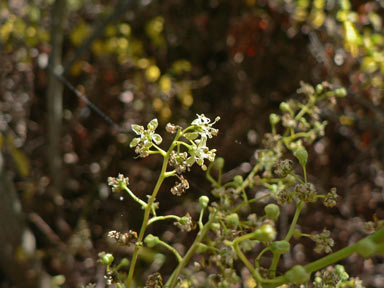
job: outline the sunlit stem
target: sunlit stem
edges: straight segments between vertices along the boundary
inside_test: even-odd
[[[302,209],[304,206],[304,202],[302,201],[300,201],[297,206],[296,209],[295,214],[293,218],[288,232],[284,239],[284,240],[290,242],[288,241],[292,238],[296,225]],[[281,254],[277,253],[273,253],[273,257],[271,265],[269,269],[269,273],[271,277],[275,277],[276,273],[277,266],[280,259]]]
[[[139,198],[125,185],[123,185],[124,190],[131,196],[133,200],[140,204],[144,209],[146,208],[148,204]]]
[[[158,245],[161,245],[172,252],[175,256],[180,264],[181,260],[182,262],[182,258],[175,248],[174,248],[167,243],[161,240],[159,240],[158,243]]]
[[[179,219],[181,218],[175,215],[167,215],[165,216],[160,216],[152,217],[148,222],[148,226],[155,222],[164,220],[173,219],[177,221],[181,220]]]

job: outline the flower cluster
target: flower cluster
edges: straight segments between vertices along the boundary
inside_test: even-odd
[[[194,228],[194,224],[191,217],[189,213],[187,213],[187,214],[179,219],[179,221],[175,222],[174,221],[174,225],[178,227],[181,231],[185,231],[189,232],[190,231]]]
[[[310,237],[316,244],[316,246],[314,250],[317,253],[321,253],[323,250],[325,253],[329,253],[332,252],[332,248],[334,245],[334,241],[331,237],[330,239],[330,231],[326,229],[324,229],[322,233],[318,234],[311,235]]]
[[[336,206],[336,203],[338,196],[336,192],[337,191],[336,188],[331,188],[331,189],[328,193],[323,200],[323,202],[324,206],[328,207],[332,207]]]
[[[181,175],[175,175],[179,178],[180,182],[176,182],[175,184],[171,189],[171,193],[174,195],[180,196],[184,193],[185,193],[188,188],[189,190],[189,182]]]
[[[286,160],[280,160],[275,163],[273,172],[274,172],[275,175],[281,178],[284,178],[292,171],[293,167],[293,161],[288,159],[284,159]]]
[[[174,151],[171,151],[169,161],[170,166],[174,168],[177,174],[181,174],[185,172],[187,170],[188,166],[186,160],[188,157],[188,156],[187,152],[182,152],[178,153]]]
[[[145,283],[145,284],[144,288],[162,288],[163,286],[163,281],[162,277],[160,273],[156,272],[148,276],[147,280]]]
[[[311,183],[306,183],[304,184],[297,184],[295,189],[297,197],[302,201],[307,202],[315,202],[316,200],[317,192],[314,185]]]
[[[138,237],[137,232],[130,230],[126,233],[122,233],[114,230],[109,232],[108,232],[107,236],[113,239],[118,243],[121,245],[126,246],[136,241]]]
[[[128,186],[129,182],[129,178],[128,177],[124,177],[124,175],[119,173],[118,176],[119,177],[108,177],[108,186],[109,184],[112,188],[112,191],[115,192],[119,192],[123,190],[124,190],[124,188]]]
[[[162,137],[158,134],[154,132],[158,126],[158,120],[153,118],[148,124],[146,129],[142,126],[135,124],[132,125],[132,129],[139,137],[134,138],[131,142],[130,145],[131,148],[136,147],[135,151],[139,156],[143,158],[149,156],[150,148],[155,144],[159,145],[162,141]]]
[[[294,195],[290,190],[286,189],[279,191],[277,195],[277,202],[281,205],[287,204],[288,203],[292,203],[294,199]]]
[[[190,156],[186,161],[189,167],[196,163],[200,166],[201,166],[204,171],[208,168],[207,167],[204,163],[204,159],[208,159],[212,163],[215,159],[216,153],[216,149],[213,149],[209,150],[209,149],[206,145],[207,138],[204,136],[202,136],[201,139],[197,139],[194,141],[194,145],[192,145],[188,152],[189,152]]]
[[[197,114],[198,118],[192,121],[192,125],[194,125],[195,130],[202,136],[200,137],[205,137],[212,138],[212,137],[217,135],[218,131],[219,130],[212,127],[212,126],[221,119],[219,118],[221,117],[216,117],[214,122],[210,123],[212,121],[203,114],[199,115]]]

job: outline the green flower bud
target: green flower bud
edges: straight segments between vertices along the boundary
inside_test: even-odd
[[[375,253],[376,253],[377,245],[372,239],[366,238],[358,242],[357,246],[357,250],[356,252],[360,255],[365,258],[369,258],[370,257]]]
[[[280,106],[279,107],[281,111],[286,112],[290,112],[291,109],[288,103],[286,102],[281,102]]]
[[[230,227],[235,228],[240,224],[240,220],[238,215],[237,213],[234,213],[230,214],[225,217],[225,221]]]
[[[347,92],[345,88],[338,88],[340,89],[336,89],[335,92],[335,96],[338,97],[345,97],[347,94]]]
[[[290,243],[287,241],[281,240],[283,241],[276,241],[272,243],[270,247],[271,247],[272,252],[280,254],[284,254],[288,252],[290,249]]]
[[[160,241],[158,237],[151,234],[148,234],[144,240],[145,244],[150,248],[151,248],[157,245]]]
[[[323,92],[324,88],[325,87],[321,84],[317,84],[316,87],[316,92],[317,94],[321,94]]]
[[[242,184],[243,180],[244,181],[242,176],[240,175],[236,175],[234,178],[234,182],[238,185]]]
[[[285,277],[289,282],[289,284],[301,284],[306,282],[310,280],[310,273],[307,272],[304,267],[300,265],[297,265],[295,266],[285,273]]]
[[[215,231],[220,230],[220,224],[217,222],[213,222],[215,223],[212,223],[210,227],[212,231]]]
[[[119,265],[121,267],[125,267],[129,265],[129,260],[127,258],[123,258],[120,262]]]
[[[219,157],[215,159],[214,164],[215,167],[220,170],[223,169],[225,161],[224,158],[220,157]]]
[[[269,120],[272,126],[276,125],[278,122],[279,124],[280,118],[277,114],[273,113],[271,115],[270,113]]]
[[[209,203],[209,198],[206,196],[202,196],[199,198],[199,202],[202,209],[203,209],[207,207]]]
[[[101,259],[104,264],[108,266],[111,265],[114,260],[114,256],[112,254],[108,253],[104,254],[106,255],[103,255]]]
[[[278,205],[272,203],[267,205],[264,207],[265,215],[266,213],[266,218],[271,220],[273,221],[277,221],[279,217],[280,213],[280,209]]]
[[[336,265],[335,267],[335,271],[338,276],[339,276],[340,280],[345,281],[349,279],[349,275],[348,274],[345,270],[344,266],[340,265]]]
[[[298,159],[301,166],[306,166],[308,158],[308,153],[304,148],[299,150],[295,153],[295,157]]]
[[[253,232],[253,235],[252,240],[256,240],[264,242],[270,242],[274,240],[276,236],[276,231],[274,227],[272,225],[268,224],[265,224],[263,225]]]

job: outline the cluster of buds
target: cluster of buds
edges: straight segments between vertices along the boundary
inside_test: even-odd
[[[323,250],[325,253],[329,253],[332,252],[332,248],[334,245],[334,241],[331,237],[330,239],[330,231],[326,229],[324,229],[322,233],[318,234],[311,235],[310,237],[316,244],[316,246],[314,250],[317,253],[321,253]]]
[[[189,184],[188,180],[183,177],[182,175],[175,175],[179,178],[180,182],[176,181],[175,185],[171,188],[171,193],[174,195],[180,196],[184,193],[185,193],[188,188],[189,190]]]
[[[176,222],[174,222],[174,225],[178,227],[181,231],[185,231],[189,232],[190,231],[194,228],[194,224],[191,217],[189,213],[186,214],[186,215],[182,217]]]
[[[293,161],[288,159],[284,159],[286,160],[280,160],[275,163],[273,169],[274,169],[273,171],[275,175],[281,178],[284,178],[292,171],[293,167]]]
[[[297,197],[302,201],[307,202],[315,202],[316,200],[317,192],[314,185],[311,183],[306,183],[304,184],[297,184],[295,189]]]
[[[144,288],[162,288],[163,286],[163,280],[161,274],[160,275],[159,271],[148,276],[147,280],[145,283],[145,284]]]
[[[185,152],[182,152],[178,153],[174,151],[171,151],[169,161],[170,166],[174,168],[177,174],[181,174],[185,172],[187,170],[188,166],[186,160],[188,156],[189,155]]]
[[[170,133],[173,134],[177,133],[178,129],[179,130],[183,128],[181,126],[170,123],[167,123],[165,130]]]
[[[123,246],[127,246],[132,243],[136,242],[136,241],[138,237],[137,232],[130,230],[126,233],[122,233],[114,230],[109,232],[108,232],[107,236],[113,239],[118,243]]]
[[[338,196],[336,192],[337,191],[334,187],[330,189],[330,190],[327,194],[323,200],[323,202],[324,206],[328,207],[332,207],[336,206],[336,204]]]
[[[277,202],[281,205],[292,203],[294,200],[294,193],[291,191],[287,189],[286,189],[279,191],[279,193],[277,195]]]
[[[129,179],[128,177],[124,177],[124,175],[119,173],[118,176],[119,177],[108,177],[108,186],[109,184],[112,188],[112,191],[115,192],[119,192],[123,190],[127,187],[129,183]]]

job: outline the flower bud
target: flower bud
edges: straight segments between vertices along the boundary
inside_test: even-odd
[[[272,243],[270,247],[271,247],[272,252],[280,254],[284,254],[288,252],[290,249],[290,243],[287,241],[284,240],[280,241],[276,241]]]
[[[308,158],[308,153],[304,148],[299,150],[295,153],[295,157],[299,160],[300,165],[304,167],[305,166],[306,166]]]
[[[276,125],[280,120],[280,118],[277,114],[274,113],[270,114],[269,119],[269,120],[272,126]]]
[[[151,234],[148,234],[144,240],[145,244],[150,248],[151,248],[157,245],[159,242],[160,241],[158,237]]]
[[[325,87],[321,84],[317,84],[316,87],[316,92],[317,94],[321,94],[323,92],[324,88]]]
[[[199,198],[199,202],[202,209],[204,209],[208,206],[209,202],[209,198],[206,196],[202,196]]]
[[[239,217],[237,213],[234,213],[230,214],[225,217],[225,221],[230,227],[235,228],[240,224],[240,222]]]
[[[256,240],[264,242],[270,242],[274,240],[276,236],[276,231],[274,227],[272,225],[268,224],[265,224],[263,225],[253,232],[253,235],[252,240]]]
[[[112,254],[108,253],[104,254],[106,255],[103,255],[101,259],[104,264],[109,266],[110,265],[111,265],[114,260],[114,256]]]
[[[243,181],[244,181],[242,176],[241,175],[237,175],[234,177],[234,181],[237,185],[241,185]]]
[[[377,245],[372,239],[366,238],[358,242],[357,246],[357,250],[356,252],[360,255],[365,258],[369,258],[370,257],[375,253],[376,253]]]
[[[119,266],[121,267],[125,267],[129,265],[129,260],[127,258],[123,258],[120,262]]]
[[[277,221],[279,217],[280,213],[280,209],[278,205],[272,203],[267,205],[264,207],[265,215],[266,213],[266,218],[271,220],[273,221]]]
[[[225,162],[223,157],[219,157],[215,159],[214,164],[215,167],[220,170],[223,169],[224,165]]]
[[[289,104],[286,102],[281,102],[281,103],[279,107],[281,111],[285,112],[289,112],[291,110]]]
[[[291,284],[299,284],[304,283],[310,280],[310,273],[307,272],[304,267],[300,265],[297,265],[285,273],[285,277],[289,282]]]
[[[220,230],[220,224],[217,222],[213,222],[215,223],[212,223],[210,227],[212,231],[215,231]]]
[[[335,96],[338,97],[345,97],[347,94],[347,92],[345,88],[338,88],[340,89],[336,89],[335,92]]]

